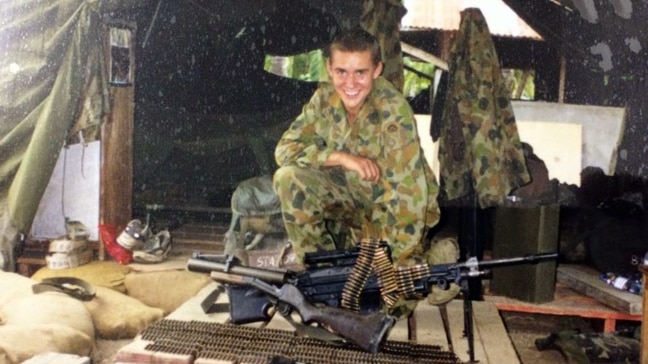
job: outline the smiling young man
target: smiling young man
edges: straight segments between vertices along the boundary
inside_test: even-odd
[[[363,238],[373,238],[385,241],[391,246],[393,259],[404,263],[417,253],[427,228],[436,224],[439,217],[437,201],[438,186],[421,150],[413,112],[403,95],[388,81],[380,76],[383,66],[378,42],[371,34],[357,28],[338,35],[328,47],[326,67],[331,82],[323,82],[280,140],[274,153],[279,168],[274,176],[274,187],[279,197],[286,230],[299,264],[307,252],[335,249],[335,238],[340,227],[349,229],[348,239],[337,244],[349,247]]]

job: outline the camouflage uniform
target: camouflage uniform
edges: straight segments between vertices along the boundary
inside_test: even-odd
[[[325,220],[338,221],[351,229],[357,240],[363,232],[365,237],[382,238],[391,245],[393,258],[409,256],[422,240],[424,228],[433,226],[438,221],[439,213],[437,202],[438,186],[422,152],[419,141],[413,112],[404,97],[385,78],[379,77],[353,123],[349,125],[343,103],[330,83],[322,83],[302,112],[283,135],[276,148],[275,157],[279,167],[274,176],[274,186],[280,200],[286,229],[298,259],[302,259],[305,252],[334,249],[334,245],[325,227]],[[344,151],[374,159],[381,168],[381,180],[377,183],[362,181],[357,173],[345,171],[340,167],[322,167],[332,151]]]
[[[486,22],[480,10],[475,8],[468,8],[461,12],[461,20],[459,32],[452,47],[449,65],[449,80],[443,116],[440,121],[441,125],[434,127],[441,131],[439,142],[440,173],[443,187],[450,200],[467,194],[473,189],[478,194],[480,206],[485,207],[500,204],[512,189],[524,185],[530,181],[517,128],[513,111],[500,69],[498,57]]]
[[[564,330],[559,332],[550,334],[549,337],[536,339],[535,342],[536,348],[540,351],[553,349],[561,352],[569,364],[612,363],[639,363],[640,357],[641,344],[639,330],[635,333],[629,332],[593,333],[582,333],[578,330]]]
[[[407,11],[400,0],[364,0],[362,6],[363,12],[361,18],[361,26],[378,40],[380,45],[383,64],[384,65],[382,75],[393,84],[402,92],[404,83],[403,62],[399,33],[401,18],[405,15]]]

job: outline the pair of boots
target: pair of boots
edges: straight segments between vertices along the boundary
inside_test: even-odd
[[[168,230],[162,230],[155,234],[150,230],[148,222],[145,226],[140,220],[136,219],[129,222],[125,229],[117,238],[117,243],[124,248],[133,252],[133,262],[146,264],[155,263],[159,263],[165,261],[172,247],[172,241],[171,236]]]

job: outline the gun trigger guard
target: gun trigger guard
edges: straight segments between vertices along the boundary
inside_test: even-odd
[[[342,337],[325,329],[324,327],[316,326],[312,326],[299,322],[297,322],[289,315],[285,317],[288,323],[292,325],[295,329],[298,335],[310,337],[324,341],[332,345],[341,346],[348,342]]]
[[[292,312],[292,307],[288,304],[277,300],[271,297],[271,301],[276,308],[277,312],[279,312],[283,317],[290,318],[290,316]]]

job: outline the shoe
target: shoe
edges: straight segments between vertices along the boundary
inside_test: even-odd
[[[642,293],[642,288],[643,284],[641,279],[632,279],[634,280],[630,280],[630,282],[628,286],[628,292],[639,295],[643,294]]]
[[[141,250],[137,250],[133,252],[133,262],[145,264],[159,263],[166,260],[172,247],[172,241],[170,233],[166,230],[162,230],[148,240]]]
[[[608,272],[609,273],[602,273],[599,275],[599,279],[605,283],[608,284],[612,285],[612,283],[616,277],[616,275],[612,273]]]
[[[629,281],[627,287],[628,292],[639,295],[643,294],[643,279],[642,274],[633,274],[629,279]]]
[[[629,276],[617,275],[615,273],[611,273],[600,273],[599,278],[604,282],[612,286],[617,289],[629,292],[635,294],[642,294],[642,286],[643,288],[642,275],[640,274],[630,274]]]
[[[147,224],[145,227],[140,220],[137,219],[130,221],[122,233],[117,237],[117,243],[126,249],[132,251],[136,248],[143,245],[150,237],[150,231]]]

